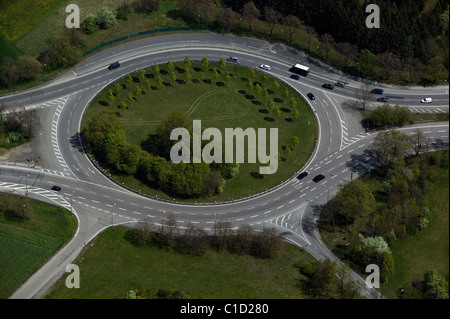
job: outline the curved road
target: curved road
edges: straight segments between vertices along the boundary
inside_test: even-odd
[[[355,178],[377,165],[377,161],[366,150],[376,134],[365,133],[360,124],[361,117],[352,108],[360,84],[313,66],[309,75],[298,81],[290,78],[289,68],[296,63],[308,64],[307,57],[280,44],[272,44],[259,40],[214,34],[183,34],[156,37],[130,42],[101,52],[85,60],[76,68],[57,80],[35,89],[0,98],[10,108],[22,106],[36,109],[39,114],[41,129],[33,142],[33,158],[39,161],[39,169],[0,166],[0,190],[23,194],[60,205],[72,210],[79,220],[79,227],[74,239],[63,248],[44,266],[29,279],[12,297],[17,298],[39,298],[64,272],[65,268],[80,252],[87,243],[106,227],[120,223],[131,223],[147,218],[157,224],[169,214],[174,214],[181,228],[191,223],[210,230],[218,220],[227,219],[236,227],[242,224],[249,224],[256,227],[277,226],[286,239],[300,246],[317,258],[338,260],[323,244],[317,232],[316,221],[320,207],[335,194],[340,184]],[[206,55],[210,61],[229,56],[239,56],[241,65],[255,68],[263,63],[271,65],[270,74],[283,80],[303,95],[312,91],[317,98],[310,103],[319,121],[320,133],[316,150],[305,168],[293,168],[293,171],[307,170],[311,174],[299,181],[296,176],[270,191],[238,201],[211,205],[193,205],[174,203],[147,198],[126,190],[112,182],[96,169],[84,153],[79,137],[81,117],[90,100],[107,85],[121,77],[140,68],[166,62],[183,60],[185,56],[197,61]],[[419,112],[448,112],[448,88],[405,88],[383,87],[391,102],[407,106]],[[406,134],[412,134],[414,128],[419,127],[433,140],[434,149],[448,148],[448,122],[423,124],[402,128]],[[345,88],[336,87],[331,91],[322,89],[322,83],[333,83],[338,79],[349,83]],[[379,297],[378,293],[365,290],[364,280],[353,272],[354,279],[360,282],[364,294]],[[106,67],[114,61],[121,61],[121,68],[111,71]],[[433,97],[433,105],[423,105],[418,101],[425,97]],[[327,177],[317,184],[311,178],[320,173]],[[59,194],[49,190],[55,183],[63,188]]]

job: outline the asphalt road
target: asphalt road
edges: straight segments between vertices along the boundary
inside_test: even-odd
[[[277,226],[286,239],[300,246],[319,259],[337,259],[323,244],[317,232],[316,223],[320,207],[335,194],[340,184],[357,177],[377,165],[377,160],[366,151],[376,134],[365,133],[360,124],[361,119],[351,106],[361,83],[311,65],[311,73],[298,81],[290,78],[289,68],[296,63],[308,64],[306,57],[283,46],[253,39],[213,34],[183,34],[149,38],[127,43],[101,52],[87,59],[77,67],[56,81],[32,90],[0,98],[0,102],[12,108],[23,106],[38,109],[41,125],[40,134],[36,136],[34,143],[34,158],[40,160],[38,169],[0,166],[0,189],[46,200],[71,209],[79,220],[79,228],[74,239],[32,277],[14,294],[12,298],[39,298],[64,272],[65,267],[99,231],[112,225],[136,222],[146,217],[156,224],[173,213],[182,228],[190,223],[210,230],[218,220],[227,219],[236,227],[242,224],[249,224],[256,227]],[[312,92],[317,98],[310,103],[319,121],[320,133],[316,149],[306,167],[293,168],[293,177],[270,191],[237,201],[217,204],[192,205],[147,198],[126,190],[111,181],[95,168],[84,152],[79,137],[81,117],[90,100],[108,84],[123,76],[140,68],[166,62],[183,60],[186,55],[195,60],[207,56],[210,61],[229,56],[240,56],[240,65],[258,68],[260,64],[271,64],[270,74],[288,83],[307,99],[306,94]],[[448,87],[426,88],[405,88],[382,86],[393,103],[397,99],[403,105],[428,112],[448,111]],[[410,135],[419,126],[433,141],[433,149],[448,148],[448,122],[442,123],[426,123],[400,129]],[[344,79],[347,84],[346,88],[322,89],[322,84]],[[114,61],[121,61],[121,68],[111,71],[106,67]],[[433,97],[432,105],[422,105],[419,100],[425,97]],[[296,179],[297,172],[307,170],[310,174],[302,180]],[[311,178],[320,173],[326,178],[317,184]],[[49,191],[52,185],[62,186],[61,192]],[[363,279],[353,273],[354,278],[363,284]]]

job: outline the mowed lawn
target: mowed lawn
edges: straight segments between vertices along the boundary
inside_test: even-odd
[[[296,286],[296,281],[299,277],[298,271],[292,266],[296,263],[301,264],[312,261],[312,257],[298,247],[288,244],[284,244],[282,253],[277,259],[271,260],[257,259],[247,255],[240,256],[224,251],[219,253],[212,250],[200,257],[183,254],[150,246],[136,247],[124,238],[128,228],[122,227],[115,227],[105,230],[81,256],[74,262],[80,267],[80,289],[68,289],[65,285],[66,274],[58,281],[46,297],[50,299],[94,299],[98,298],[111,299],[115,298],[122,299],[128,290],[146,288],[156,292],[160,289],[172,289],[182,291],[188,298],[201,299],[265,299],[269,298],[280,299],[293,299],[306,298]]]
[[[269,128],[278,128],[278,149],[283,158],[282,146],[290,145],[293,137],[298,136],[300,143],[294,149],[290,158],[280,162],[276,173],[259,178],[255,173],[259,172],[260,163],[249,164],[246,157],[244,163],[240,164],[240,172],[238,176],[226,182],[225,191],[211,199],[216,200],[225,200],[241,198],[263,192],[290,178],[303,167],[313,152],[318,133],[317,122],[307,102],[293,89],[280,81],[280,89],[274,90],[274,78],[263,79],[262,72],[257,71],[252,81],[269,90],[269,100],[274,100],[280,111],[280,116],[273,116],[262,94],[250,90],[247,86],[247,79],[249,75],[249,69],[228,65],[226,70],[222,70],[218,79],[209,83],[199,80],[200,62],[194,62],[191,70],[193,80],[183,84],[175,83],[170,85],[170,72],[165,65],[160,65],[161,74],[164,84],[158,87],[155,75],[149,69],[147,78],[141,82],[137,74],[133,74],[133,82],[127,83],[123,78],[117,82],[126,85],[126,89],[122,90],[113,101],[108,102],[107,93],[115,84],[104,89],[93,101],[87,110],[83,119],[84,124],[94,114],[104,108],[107,101],[109,109],[121,112],[120,120],[125,126],[129,142],[139,145],[148,138],[149,134],[154,134],[159,124],[177,109],[184,111],[191,126],[194,119],[202,121],[202,130],[211,127],[219,128],[225,141],[225,128],[254,128],[257,133],[257,128],[266,128],[267,141],[269,141]],[[150,188],[132,176],[114,176],[118,181],[149,195],[170,199],[167,195],[155,189]],[[146,93],[136,98],[135,102],[126,110],[120,111],[118,105],[125,100],[129,93],[133,93],[137,85]],[[294,119],[289,103],[291,97],[295,99],[300,118]],[[204,80],[211,80],[213,65],[220,71],[217,62],[215,65],[211,62],[205,73]],[[225,71],[230,72],[231,78],[226,85],[223,85]],[[177,80],[182,80],[184,75],[176,70]],[[282,94],[286,88],[290,94],[287,98]],[[146,87],[145,80],[150,80],[151,88]],[[195,201],[209,201],[201,198]],[[269,149],[269,143],[267,143],[267,153]]]
[[[432,220],[429,226],[408,239],[395,241],[391,246],[391,248],[395,262],[395,274],[386,287],[387,292],[394,297],[398,294],[399,289],[410,287],[413,280],[423,280],[424,273],[429,270],[435,270],[440,274],[448,278],[449,272],[449,172],[447,170],[436,184],[432,192],[426,198],[429,208],[432,213]]]
[[[76,219],[66,211],[58,207],[33,200],[30,204],[33,212],[28,220],[24,221],[8,218],[4,214],[0,214],[0,299],[7,298],[49,259],[51,258],[60,247],[72,237],[76,229]],[[0,201],[4,201],[7,195],[0,193]]]

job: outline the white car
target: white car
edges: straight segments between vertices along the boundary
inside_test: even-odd
[[[270,70],[271,68],[269,65],[263,64],[259,67],[265,70]]]
[[[421,100],[421,103],[432,103],[432,98],[425,98]]]

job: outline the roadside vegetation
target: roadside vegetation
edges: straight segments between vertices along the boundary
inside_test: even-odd
[[[394,130],[379,133],[370,150],[379,158],[380,166],[356,180],[344,184],[335,197],[324,205],[319,222],[319,228],[325,242],[338,257],[350,264],[352,268],[363,274],[367,265],[374,264],[380,266],[381,273],[382,291],[392,298],[448,298],[448,263],[449,259],[448,238],[448,175],[449,155],[448,150],[421,154],[430,147],[425,135],[419,129],[410,137]],[[413,154],[405,159],[404,154],[409,149]]]
[[[404,107],[397,105],[393,106],[385,103],[384,105],[380,106],[373,110],[361,110],[363,126],[367,129],[375,129],[412,124],[425,121],[449,121],[449,113],[414,113]]]
[[[410,1],[398,6],[392,6],[389,1],[383,1],[379,4],[383,17],[383,26],[377,33],[365,27],[365,3],[355,0],[350,3],[341,1],[324,1],[319,4],[312,0],[293,5],[288,1],[280,1],[273,4],[266,1],[248,2],[193,0],[139,0],[119,1],[115,0],[95,1],[79,0],[82,25],[80,29],[66,29],[65,22],[67,15],[65,8],[69,1],[47,0],[45,4],[31,9],[25,5],[27,1],[5,1],[0,9],[3,23],[0,29],[0,69],[2,92],[27,88],[53,78],[82,60],[82,54],[101,44],[136,32],[179,27],[203,27],[216,31],[260,38],[275,42],[285,43],[292,47],[304,51],[313,57],[310,63],[324,62],[353,76],[389,83],[407,85],[429,85],[444,84],[448,77],[448,5],[444,0]],[[331,15],[333,19],[322,20],[323,15]],[[353,19],[359,15],[362,19]]]
[[[167,232],[151,231],[147,222],[133,230],[122,227],[109,228],[99,236],[75,262],[80,268],[80,289],[66,289],[64,276],[56,283],[45,297],[49,299],[97,298],[112,299],[180,299],[184,298],[203,299],[286,299],[324,298],[330,296],[341,298],[358,298],[353,285],[346,281],[348,274],[346,269],[340,271],[341,276],[334,276],[335,264],[328,262],[323,265],[300,248],[283,242],[278,242],[279,236],[274,237],[279,244],[276,255],[269,258],[258,255],[244,253],[241,249],[246,247],[250,253],[255,247],[263,247],[254,243],[268,242],[264,232],[251,234],[252,227],[243,225],[233,232],[226,232],[228,223],[222,220],[222,226],[218,226],[217,235],[206,239],[212,245],[200,255],[183,249],[185,237],[199,238],[189,228],[179,234],[179,243],[172,247],[165,245],[161,246],[161,238],[166,238]],[[271,233],[270,229],[266,229],[265,233]],[[231,244],[227,250],[225,243]],[[187,244],[193,242],[188,239]],[[240,249],[235,251],[232,247]]]
[[[33,135],[33,130],[36,126],[38,124],[36,115],[34,111],[19,110],[13,113],[2,114],[3,106],[0,106],[0,155],[4,150],[13,148],[20,145],[28,142],[32,139]]]
[[[288,85],[270,77],[265,73],[227,63],[223,57],[220,62],[209,62],[206,56],[202,61],[191,61],[187,56],[184,62],[156,65],[129,75],[105,88],[93,101],[86,111],[82,124],[83,144],[99,164],[119,182],[144,193],[161,198],[203,201],[235,199],[259,193],[277,185],[290,177],[304,165],[314,150],[317,133],[317,124],[313,113],[304,99]],[[170,150],[177,141],[170,141],[170,134],[173,128],[184,127],[191,132],[193,119],[202,119],[202,130],[213,126],[223,133],[226,128],[266,128],[268,137],[270,128],[278,128],[278,171],[274,174],[263,175],[259,173],[260,163],[248,163],[248,154],[244,163],[227,163],[173,164],[170,159]]]
[[[7,298],[56,253],[74,234],[76,230],[76,219],[67,211],[58,207],[19,196],[15,196],[0,192],[0,276],[1,280],[0,291],[0,298]]]

